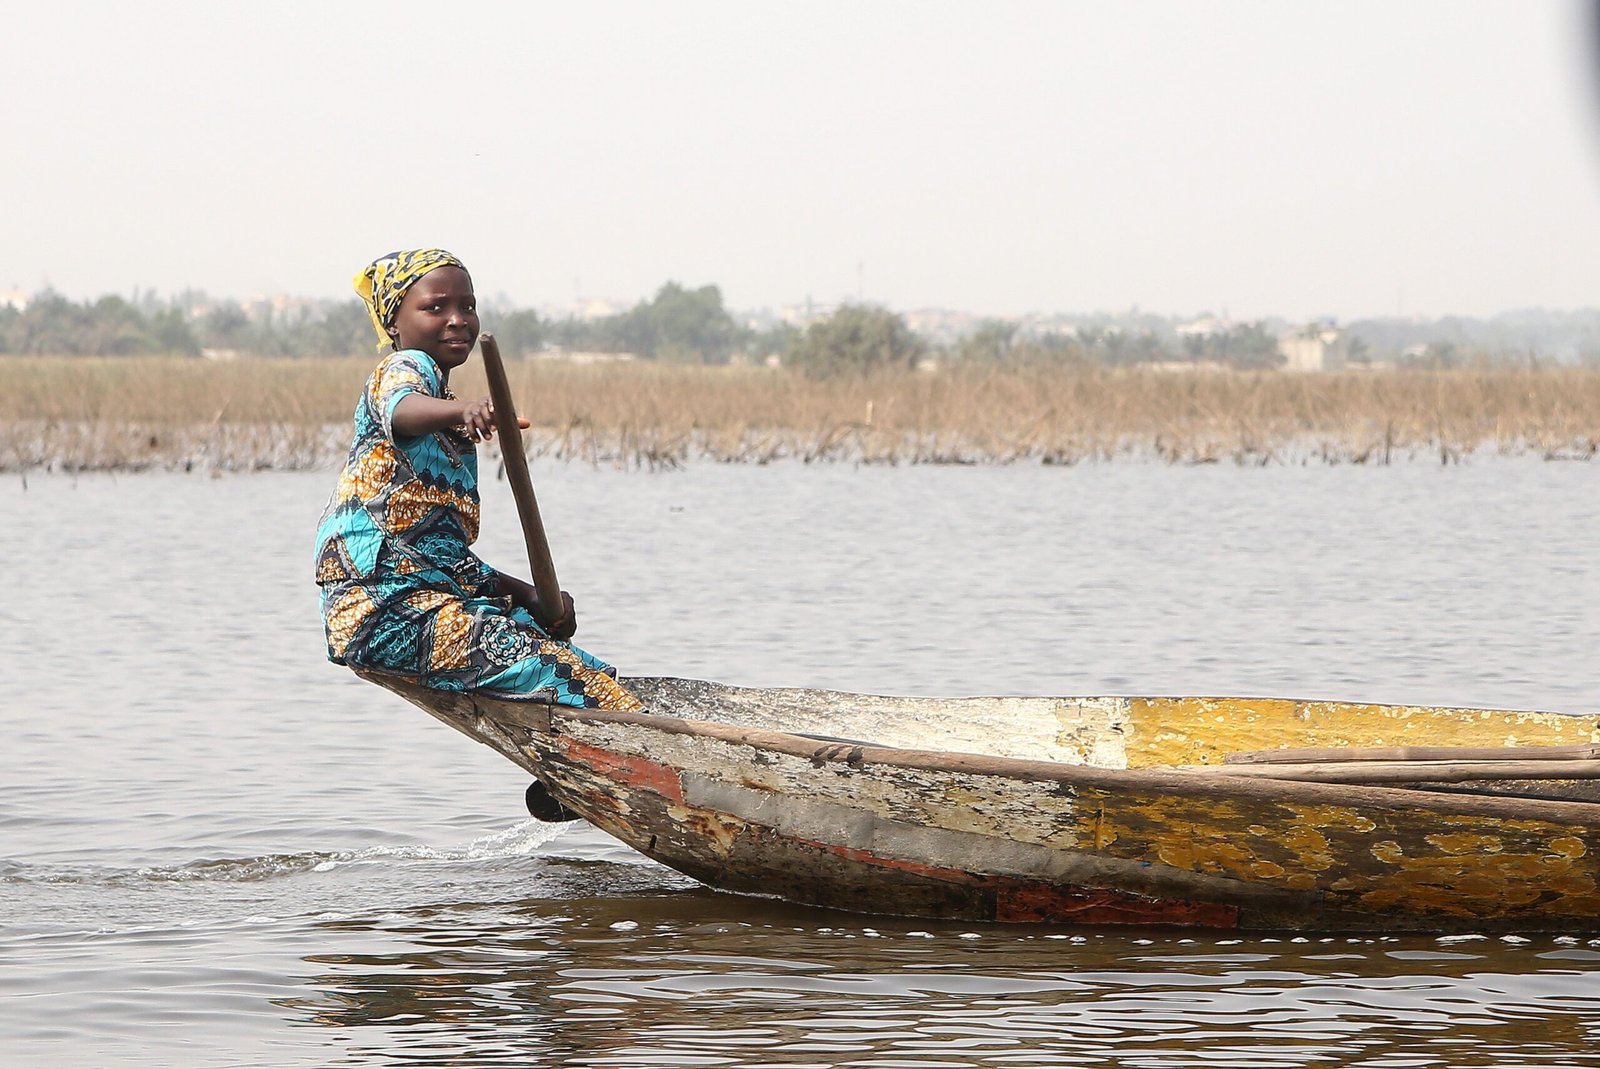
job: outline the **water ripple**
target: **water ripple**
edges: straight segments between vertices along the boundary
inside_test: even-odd
[[[110,869],[91,866],[47,867],[10,862],[0,863],[0,883],[75,884],[102,884],[113,886],[134,883],[247,882],[271,880],[307,872],[329,872],[347,865],[378,864],[465,864],[532,855],[564,832],[562,825],[544,824],[531,819],[503,831],[487,834],[456,850],[421,846],[379,846],[350,851],[316,851],[245,858],[204,859],[174,866],[146,866],[130,869]]]

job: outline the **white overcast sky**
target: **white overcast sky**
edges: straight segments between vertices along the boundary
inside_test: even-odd
[[[718,284],[734,309],[861,297],[902,309],[941,306],[988,314],[1122,310],[1250,316],[1487,315],[1512,308],[1600,306],[1600,132],[1587,7],[1576,0],[1259,2],[616,2],[92,3],[8,3],[0,68],[0,288],[55,289],[72,297],[192,287],[241,298],[270,293],[337,297],[364,262],[394,247],[441,244],[464,257],[483,293],[534,306],[590,295],[637,301],[668,280]]]

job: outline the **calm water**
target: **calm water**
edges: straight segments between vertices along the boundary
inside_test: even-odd
[[[310,536],[333,477],[329,475],[10,477],[0,485],[0,726],[0,1064],[16,1065],[1086,1066],[1600,1066],[1600,931],[1592,939],[1277,938],[951,926],[825,913],[708,892],[580,825],[551,828],[522,818],[520,770],[324,660],[309,570]],[[906,693],[1241,693],[1590,711],[1600,705],[1596,662],[1600,468],[1483,457],[1463,467],[1182,469],[1123,463],[1079,468],[880,469],[707,466],[657,477],[569,466],[536,473],[558,566],[579,604],[582,642],[631,672]],[[510,496],[498,485],[489,490],[483,556],[510,567],[521,559]]]

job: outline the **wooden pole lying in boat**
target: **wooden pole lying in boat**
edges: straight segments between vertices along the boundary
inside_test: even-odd
[[[1297,764],[1375,761],[1391,762],[1412,761],[1479,761],[1600,759],[1600,744],[1575,744],[1577,745],[1485,747],[1425,746],[1372,747],[1339,747],[1284,749],[1228,753],[1224,759],[1225,764]]]
[[[1353,784],[1411,784],[1511,780],[1583,780],[1600,779],[1600,759],[1545,759],[1532,760],[1400,761],[1366,760],[1286,763],[1246,763],[1176,767],[1185,772],[1204,775],[1259,779],[1295,780]]]
[[[565,614],[558,581],[535,497],[511,392],[497,343],[492,334],[484,333],[479,338],[506,475],[512,490],[522,527],[532,576],[537,594],[540,623],[547,626],[554,623]]]

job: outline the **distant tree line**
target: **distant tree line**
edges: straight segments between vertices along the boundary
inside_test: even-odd
[[[258,356],[315,355],[345,355],[372,347],[375,336],[360,301],[318,303],[285,315],[269,308],[254,317],[235,301],[213,302],[202,294],[187,293],[169,301],[108,296],[78,304],[48,290],[32,298],[23,310],[0,305],[0,354],[123,357],[148,355],[199,356],[206,350]]]
[[[1055,318],[1046,325],[989,318],[957,335],[935,338],[915,333],[902,315],[871,305],[844,305],[800,328],[781,322],[759,329],[741,323],[727,310],[717,285],[690,288],[668,281],[653,297],[617,314],[595,318],[551,318],[530,309],[484,307],[483,317],[508,353],[554,350],[629,353],[646,360],[710,364],[775,362],[819,377],[917,365],[926,360],[989,367],[1072,366],[1130,367],[1181,362],[1261,370],[1282,365],[1277,338],[1289,326],[1279,321],[1216,324],[1204,331],[1180,330],[1180,320],[1140,313]],[[47,290],[19,309],[0,304],[0,354],[129,357],[145,355],[339,356],[374,354],[375,341],[365,310],[358,300],[243,305],[190,290],[166,300],[150,295],[110,296],[79,303]],[[1344,327],[1350,362],[1438,368],[1558,362],[1600,365],[1600,311],[1548,312],[1534,310],[1482,320],[1458,317],[1423,322],[1398,319],[1360,320]]]
[[[1085,324],[1068,331],[1026,333],[1016,322],[992,319],[983,321],[976,330],[953,346],[952,357],[964,363],[986,365],[1071,365],[1122,367],[1179,362],[1219,364],[1239,369],[1265,369],[1281,365],[1277,334],[1262,323],[1239,324],[1209,334],[1180,337],[1145,324],[1126,328],[1118,324]]]
[[[0,304],[0,354],[120,357],[146,355],[200,356],[206,350],[246,356],[337,356],[373,353],[377,344],[366,312],[360,300],[306,302],[285,311],[266,305],[248,307],[235,301],[212,299],[202,293],[188,292],[166,301],[108,296],[79,304],[49,290],[32,298],[23,309]],[[485,305],[482,316],[509,352],[531,352],[549,348],[577,351],[627,352],[650,360],[726,363],[738,352],[782,353],[794,331],[788,327],[759,332],[739,325],[724,307],[719,287],[709,285],[692,290],[670,281],[651,299],[619,314],[593,319],[548,319],[529,309],[500,310]]]

